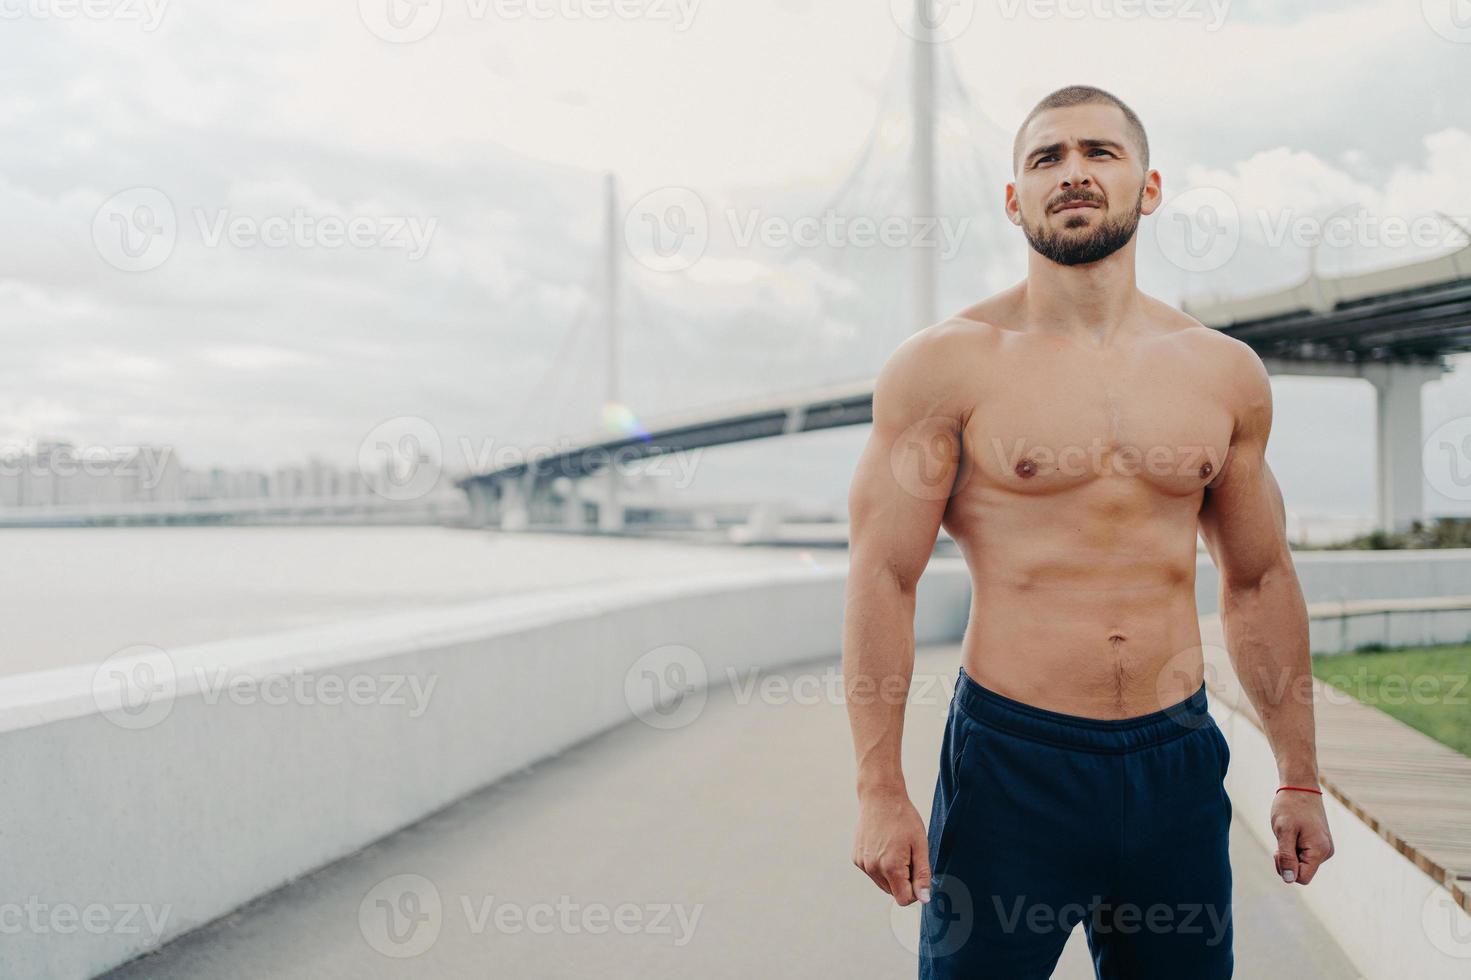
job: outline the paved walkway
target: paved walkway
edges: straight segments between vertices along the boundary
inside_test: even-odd
[[[768,675],[777,686],[807,678],[792,697],[754,698],[727,682],[715,687],[699,718],[679,730],[658,730],[635,721],[449,808],[109,975],[118,978],[279,977],[311,980],[458,977],[528,980],[775,977],[903,978],[913,976],[917,916],[895,906],[848,861],[855,813],[850,742],[842,705],[816,695],[838,676],[835,662]],[[1345,980],[1358,976],[1289,887],[1273,875],[1271,858],[1240,823],[1267,817],[1237,811],[1232,833],[1238,977],[1272,977],[1288,962],[1295,980]],[[927,815],[945,709],[959,660],[958,646],[923,651],[906,734],[906,764],[911,792]],[[1062,980],[1093,977],[1082,932],[1077,929],[1054,976]],[[924,699],[923,678],[941,679]]]

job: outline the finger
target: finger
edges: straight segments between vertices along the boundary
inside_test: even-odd
[[[914,896],[910,883],[910,871],[908,853],[885,858],[882,867],[889,885],[889,892],[900,906],[907,906],[913,903]]]
[[[1297,877],[1297,883],[1305,885],[1310,882],[1327,856],[1327,849],[1309,840],[1301,850],[1299,857],[1299,869]]]
[[[861,850],[855,850],[852,860],[854,865],[874,882],[881,890],[888,891],[887,883],[878,872],[876,861],[872,860]]]
[[[928,903],[931,898],[932,875],[928,855],[928,840],[921,835],[911,846],[911,884],[915,895],[921,903]]]
[[[1275,867],[1280,878],[1287,883],[1296,882],[1300,869],[1300,863],[1298,859],[1297,844],[1298,838],[1296,825],[1288,824],[1276,833],[1277,845],[1274,858]]]
[[[877,886],[886,893],[890,893],[890,887],[886,878],[878,868],[877,864],[862,867],[864,871]]]

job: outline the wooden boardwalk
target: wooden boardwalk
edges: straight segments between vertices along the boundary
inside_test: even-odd
[[[1471,914],[1471,759],[1393,718],[1314,678],[1313,689],[1321,786],[1419,868],[1447,887],[1461,906]],[[1210,694],[1261,728],[1260,717],[1246,697],[1225,654],[1219,618],[1212,616],[1201,619],[1202,641],[1206,645]],[[1445,694],[1471,698],[1471,688],[1459,691],[1447,690]]]

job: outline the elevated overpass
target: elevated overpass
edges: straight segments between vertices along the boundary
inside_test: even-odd
[[[1322,375],[1364,379],[1373,385],[1378,397],[1376,455],[1379,526],[1400,531],[1424,516],[1420,388],[1449,370],[1444,356],[1471,350],[1471,245],[1423,262],[1344,277],[1309,276],[1288,289],[1228,301],[1184,304],[1184,310],[1205,324],[1251,345],[1275,375]],[[589,435],[562,448],[464,478],[457,483],[468,495],[472,523],[514,530],[543,525],[619,530],[623,525],[616,480],[610,479],[602,500],[591,504],[576,492],[577,483],[644,457],[872,422],[872,379],[711,407],[650,421],[636,433]]]

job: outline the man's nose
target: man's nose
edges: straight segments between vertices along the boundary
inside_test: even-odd
[[[1086,187],[1091,187],[1091,178],[1085,169],[1081,158],[1077,156],[1070,156],[1062,177],[1062,184],[1063,188]]]

